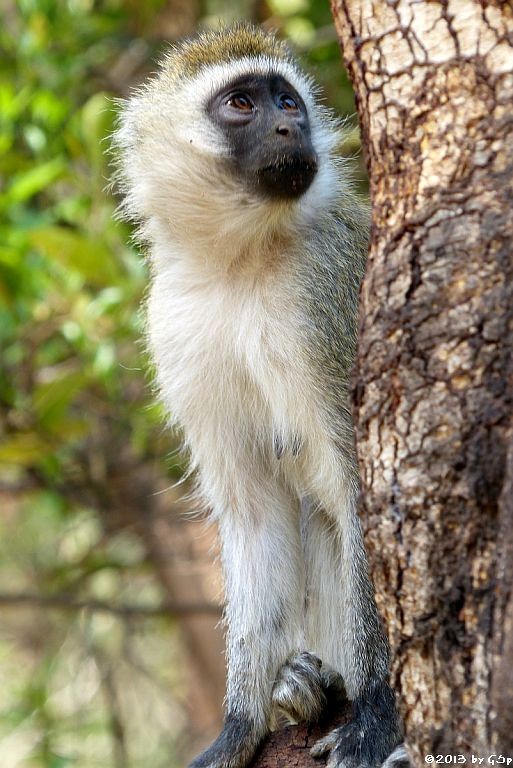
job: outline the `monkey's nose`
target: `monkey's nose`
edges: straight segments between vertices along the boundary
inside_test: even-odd
[[[290,130],[288,126],[284,125],[278,125],[276,129],[276,132],[280,135],[284,136],[288,136],[290,134]]]

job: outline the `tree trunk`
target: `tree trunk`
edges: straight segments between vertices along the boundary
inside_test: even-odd
[[[398,693],[410,749],[416,765],[423,765],[426,754],[487,756],[494,751],[513,756],[513,453],[511,425],[513,389],[513,11],[510,3],[480,0],[333,0],[333,10],[346,64],[354,84],[369,171],[373,209],[372,245],[361,298],[360,342],[354,390],[358,450],[362,480],[362,517],[379,607],[387,626],[393,653],[392,682]]]

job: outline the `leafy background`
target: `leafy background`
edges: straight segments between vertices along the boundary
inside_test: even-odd
[[[317,0],[222,1],[156,0],[4,0],[0,36],[0,593],[0,763],[1,767],[177,768],[214,733],[219,723],[224,671],[218,618],[221,593],[217,570],[210,565],[214,535],[181,515],[180,488],[175,487],[181,468],[174,438],[162,429],[162,415],[152,397],[143,344],[140,305],[147,279],[144,261],[131,244],[129,227],[115,220],[116,199],[105,190],[109,176],[108,138],[115,118],[113,99],[123,96],[151,70],[165,44],[199,28],[244,17],[275,28],[292,40],[307,66],[322,83],[328,102],[341,114],[354,112],[352,91],[342,70],[328,3]],[[357,129],[350,130],[344,150],[353,154],[358,148]]]

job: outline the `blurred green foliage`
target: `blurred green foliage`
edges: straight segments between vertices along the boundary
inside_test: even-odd
[[[112,128],[114,113],[109,95],[99,90],[95,73],[108,69],[125,42],[128,21],[119,2],[103,3],[101,13],[93,13],[91,2],[33,2],[25,0],[9,11],[0,32],[0,44],[5,52],[0,63],[0,171],[3,183],[0,195],[1,344],[0,397],[9,410],[4,424],[0,461],[11,464],[17,476],[31,469],[52,483],[62,481],[71,467],[75,448],[105,415],[105,409],[85,409],[84,396],[107,404],[112,424],[127,428],[130,418],[123,396],[132,367],[141,364],[132,340],[142,332],[137,309],[145,278],[141,258],[125,245],[130,233],[113,220],[115,202],[104,193],[108,170],[105,140]],[[145,446],[144,423],[142,419],[132,439]]]
[[[175,23],[184,4],[161,0],[22,0],[4,3],[0,33],[0,491],[0,592],[66,596],[117,602],[136,594],[140,604],[158,606],[164,594],[146,550],[132,527],[110,520],[114,484],[129,484],[140,467],[148,466],[168,483],[180,469],[166,458],[175,445],[161,428],[161,415],[146,386],[140,305],[146,282],[145,262],[130,244],[130,229],[115,219],[116,200],[105,190],[109,176],[108,137],[115,121],[113,100],[149,70],[163,43],[159,35],[159,18]],[[5,768],[25,766],[147,768],[180,765],[180,737],[184,726],[175,624],[159,617],[129,622],[111,615],[85,610],[64,613],[35,604],[29,612],[0,604],[7,619],[0,634],[0,764]],[[342,71],[328,4],[317,0],[273,0],[268,3],[210,1],[193,7],[197,23],[246,16],[271,24],[293,39],[312,71],[323,83],[329,102],[341,112],[353,110],[352,93]],[[359,144],[354,131],[348,145],[351,152]]]
[[[120,2],[23,1],[6,8],[0,30],[0,404],[0,556],[3,591],[47,594],[57,591],[80,596],[119,600],[137,585],[139,599],[155,605],[161,596],[161,589],[145,563],[145,553],[136,537],[125,532],[105,537],[99,503],[110,476],[108,464],[128,444],[134,456],[144,461],[160,448],[155,409],[147,409],[140,350],[141,322],[138,308],[145,282],[144,262],[128,244],[130,232],[114,220],[115,201],[104,191],[109,172],[106,140],[114,122],[111,94],[106,93],[104,72],[108,72],[134,33],[135,12]],[[176,705],[147,680],[174,681],[176,643],[160,643],[151,657],[152,637],[172,637],[172,626],[157,619],[136,624],[130,631],[131,665],[120,651],[126,640],[126,626],[110,616],[83,612],[75,618],[36,608],[28,616],[10,611],[0,643],[2,694],[0,698],[0,762],[3,767],[34,766],[149,765],[168,765],[178,731],[169,728]],[[138,709],[138,697],[146,706],[144,734],[129,709]],[[162,3],[143,3],[148,18]],[[139,638],[145,637],[146,654],[137,659]],[[115,736],[123,721],[126,734]]]

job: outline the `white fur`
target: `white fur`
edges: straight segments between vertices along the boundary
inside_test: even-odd
[[[359,681],[351,679],[356,670],[351,658],[352,640],[344,644],[338,623],[322,617],[345,613],[350,597],[342,587],[351,588],[351,555],[343,560],[334,552],[335,568],[326,567],[326,547],[342,545],[332,530],[313,538],[310,568],[312,583],[318,578],[318,602],[312,601],[308,638],[302,620],[305,567],[300,551],[298,499],[307,493],[340,518],[350,537],[355,520],[355,481],[330,439],[330,428],[322,399],[313,382],[298,332],[297,309],[289,299],[286,253],[276,253],[273,269],[254,265],[249,274],[244,270],[235,274],[218,271],[181,252],[175,256],[167,243],[164,249],[154,245],[152,256],[155,267],[148,305],[148,341],[156,363],[159,388],[174,421],[183,427],[194,466],[199,468],[203,495],[220,521],[224,542],[224,559],[228,564],[230,604],[238,606],[229,617],[229,625],[247,629],[254,623],[260,626],[280,602],[291,606],[291,627],[287,634],[264,639],[274,645],[279,637],[284,646],[263,651],[275,661],[264,684],[268,686],[291,649],[304,647],[316,652],[328,663],[344,672],[350,693],[356,693]],[[279,434],[289,450],[281,460],[274,453],[274,435]],[[300,455],[293,459],[290,450],[296,435],[303,443]],[[260,653],[253,647],[252,660],[265,672]],[[331,600],[342,600],[336,609]],[[240,614],[241,606],[247,606],[247,612]]]

